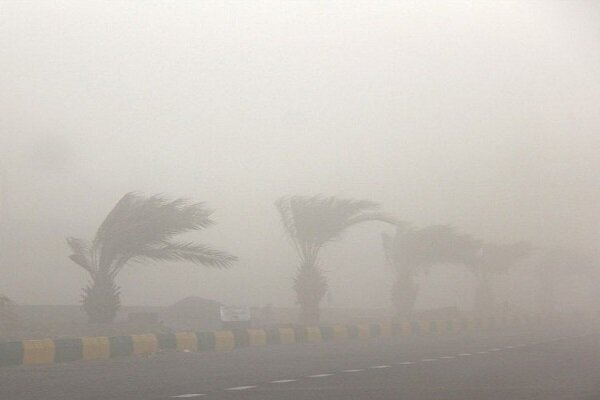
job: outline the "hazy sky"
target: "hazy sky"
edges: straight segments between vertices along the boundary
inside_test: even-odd
[[[448,223],[484,239],[496,241],[530,240],[539,245],[562,244],[596,252],[600,231],[600,3],[593,1],[479,1],[467,2],[191,2],[112,2],[0,1],[0,158],[7,177],[9,217],[58,227],[61,235],[70,228],[89,236],[118,199],[127,191],[158,192],[206,201],[216,212],[217,225],[196,238],[240,255],[241,261],[232,272],[212,271],[184,266],[132,267],[119,277],[125,304],[167,304],[187,295],[209,296],[226,302],[292,304],[291,280],[297,261],[284,237],[272,202],[283,194],[326,194],[376,200],[387,210],[417,225]],[[387,306],[390,275],[384,264],[379,236],[385,225],[364,225],[324,252],[323,260],[330,277],[336,304]],[[25,303],[75,303],[86,275],[67,259],[61,236],[51,247],[65,262],[48,265],[7,265],[0,267],[0,290]],[[465,295],[449,285],[442,302]],[[459,286],[469,277],[460,272],[447,277]]]

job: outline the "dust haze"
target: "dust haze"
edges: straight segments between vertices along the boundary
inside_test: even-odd
[[[568,248],[597,258],[600,233],[600,6],[595,2],[528,1],[480,2],[26,2],[0,2],[0,160],[2,171],[2,255],[0,290],[18,304],[78,304],[88,275],[70,260],[65,236],[92,238],[99,224],[122,196],[129,191],[206,202],[216,225],[189,237],[240,257],[229,270],[216,270],[185,264],[130,265],[118,277],[124,305],[167,305],[192,295],[232,304],[295,306],[292,280],[299,262],[285,235],[274,201],[286,195],[320,195],[376,201],[382,210],[416,227],[447,224],[482,241],[503,243],[528,241],[538,249]],[[329,293],[322,303],[328,307],[389,308],[393,274],[382,249],[381,234],[395,229],[372,221],[355,227],[322,251],[320,262],[329,282]],[[417,308],[472,305],[473,276],[466,269],[455,265],[422,274]],[[498,300],[525,305],[534,303],[537,255],[520,268],[499,277],[495,289]],[[575,304],[587,303],[598,287],[571,275],[561,285]]]

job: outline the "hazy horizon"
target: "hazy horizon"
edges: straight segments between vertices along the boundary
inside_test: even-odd
[[[566,246],[599,256],[597,241],[600,236],[600,111],[600,5],[595,2],[526,1],[441,3],[442,2],[162,2],[0,2],[0,52],[3,62],[0,78],[0,163],[5,172],[6,204],[2,204],[9,236],[21,239],[17,231],[29,232],[23,221],[49,229],[32,239],[39,249],[8,249],[5,265],[0,266],[0,290],[22,304],[77,304],[88,276],[69,260],[64,235],[93,236],[96,227],[124,193],[132,191],[201,200],[214,210],[215,226],[193,237],[239,256],[240,262],[228,272],[184,265],[130,266],[118,278],[124,304],[169,304],[191,295],[237,304],[294,305],[292,280],[298,261],[284,235],[274,203],[281,195],[321,194],[377,201],[390,213],[417,226],[446,223],[486,241],[508,242],[528,240],[538,247]],[[388,307],[392,275],[381,250],[381,232],[392,229],[376,222],[357,227],[322,253],[336,306]],[[422,306],[469,305],[471,278],[463,269],[433,271],[419,301]],[[522,301],[530,300],[531,278],[501,277],[500,292]]]

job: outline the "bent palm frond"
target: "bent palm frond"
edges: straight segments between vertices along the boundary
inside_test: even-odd
[[[469,259],[478,251],[480,243],[469,236],[457,233],[454,227],[446,225],[434,225],[421,228],[415,228],[398,224],[394,237],[384,234],[382,238],[385,253],[389,263],[399,272],[410,270],[426,269],[435,264],[462,263]]]
[[[185,261],[221,268],[226,268],[236,261],[236,257],[199,244],[175,242],[170,241],[175,235],[204,229],[212,225],[211,212],[203,203],[192,203],[185,199],[170,200],[158,195],[146,197],[133,192],[124,195],[109,213],[100,226],[91,245],[74,238],[68,238],[67,241],[73,253],[70,258],[93,275],[99,272],[114,277],[132,258],[139,262],[143,259]]]
[[[218,268],[229,268],[238,258],[225,252],[213,249],[207,246],[203,245],[186,242],[176,242],[172,243],[166,243],[156,247],[148,247],[140,251],[131,261],[142,262],[147,260],[156,261],[186,261]]]
[[[349,227],[358,223],[366,222],[371,221],[377,221],[386,223],[392,225],[400,225],[403,223],[395,217],[387,213],[379,212],[371,212],[369,213],[364,213],[351,218],[346,222],[346,227]]]
[[[71,250],[73,254],[68,257],[77,264],[93,275],[95,271],[92,262],[90,258],[90,247],[88,243],[83,240],[72,237],[66,238],[67,243]]]
[[[377,211],[379,205],[374,202],[364,200],[342,199],[318,195],[316,196],[286,196],[278,200],[275,204],[280,214],[283,225],[287,235],[298,252],[303,261],[315,261],[318,251],[329,242],[336,240],[351,226],[358,223],[372,220],[395,224],[400,223],[390,215]]]

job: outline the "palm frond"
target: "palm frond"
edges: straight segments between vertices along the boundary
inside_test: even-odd
[[[171,243],[165,243],[159,246],[153,247],[148,247],[140,251],[132,260],[138,262],[149,260],[154,261],[185,261],[212,267],[221,268],[227,268],[237,261],[237,257],[221,251],[213,249],[204,245],[185,242],[175,242]]]
[[[140,250],[152,245],[158,245],[179,234],[202,229],[209,226],[214,222],[209,218],[212,211],[205,208],[203,203],[191,203],[184,199],[168,200],[160,196],[143,197],[134,193],[127,193],[109,214],[99,228],[94,241],[93,250],[99,257],[98,263],[100,269],[111,269],[110,265],[116,260],[127,254],[134,255]]]
[[[364,200],[343,199],[318,195],[316,196],[293,196],[283,197],[276,202],[276,206],[280,213],[284,228],[288,236],[304,260],[315,260],[319,249],[329,242],[338,238],[348,227],[364,221],[377,220],[395,224],[399,223],[396,219],[384,213],[378,212],[379,204]]]
[[[177,242],[173,243],[169,240],[179,234],[204,229],[213,224],[211,217],[212,211],[206,208],[203,203],[193,203],[185,199],[170,200],[158,195],[145,197],[133,192],[124,195],[106,217],[98,229],[91,246],[78,239],[68,238],[67,241],[73,252],[70,258],[94,275],[100,273],[113,279],[130,260],[143,260],[187,261],[219,268],[226,268],[236,261],[235,257],[202,245]]]
[[[90,259],[90,245],[83,240],[72,237],[67,237],[66,240],[68,245],[73,253],[68,257],[73,261],[80,266],[93,275],[95,271],[92,263]]]
[[[477,253],[480,243],[466,235],[459,234],[453,226],[443,225],[434,225],[421,228],[415,228],[404,225],[398,225],[394,236],[384,235],[384,248],[388,261],[399,274],[408,271],[426,271],[432,266],[437,264],[458,263],[464,263]]]
[[[401,225],[403,222],[399,220],[395,217],[387,213],[379,212],[369,212],[360,214],[348,219],[346,223],[346,228],[359,223],[371,221],[377,221],[386,223],[392,225]]]

